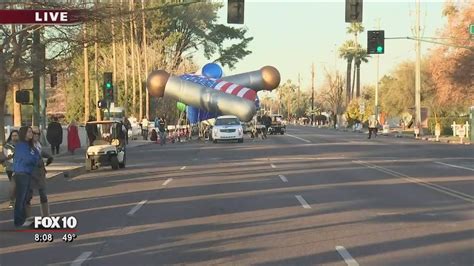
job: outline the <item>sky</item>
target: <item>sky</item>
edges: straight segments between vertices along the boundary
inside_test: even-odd
[[[337,50],[345,40],[353,39],[352,35],[346,34],[346,28],[349,24],[345,23],[345,4],[343,0],[308,0],[304,1],[274,0],[270,1],[260,0],[245,0],[245,18],[244,25],[231,25],[237,27],[244,27],[248,29],[248,36],[254,37],[248,48],[253,53],[243,58],[232,71],[224,67],[225,75],[235,74],[257,70],[266,65],[271,65],[277,68],[281,75],[281,84],[289,79],[297,84],[299,72],[301,76],[301,90],[311,89],[311,64],[314,63],[316,72],[315,81],[315,88],[322,86],[324,77],[324,68],[330,70],[336,68],[345,74],[347,63],[338,57]],[[385,37],[405,37],[414,35],[413,31],[416,20],[416,0],[397,1],[383,0],[364,0],[363,7],[363,25],[366,30],[359,36],[359,43],[366,49],[367,30],[377,30],[377,20],[380,19],[380,29],[385,31]],[[385,40],[385,54],[380,55],[380,78],[395,68],[398,63],[415,59],[415,41],[405,39],[403,40]],[[432,37],[445,25],[446,20],[442,15],[444,1],[438,0],[425,1],[421,0],[420,9],[420,18],[422,29],[422,37]],[[367,64],[361,65],[361,85],[375,85],[376,79],[376,56],[372,56]],[[224,7],[218,11],[219,18],[218,23],[226,24],[227,16],[227,1],[223,1]],[[429,49],[436,46],[432,44],[422,42],[422,54],[426,54]],[[202,56],[197,55],[195,59],[198,64],[203,65],[209,62]]]

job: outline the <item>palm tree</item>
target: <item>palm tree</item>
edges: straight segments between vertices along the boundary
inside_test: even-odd
[[[349,102],[351,95],[351,76],[352,62],[354,58],[355,52],[355,46],[356,48],[355,42],[351,40],[347,40],[339,49],[339,56],[347,61],[346,83],[346,102]]]
[[[351,25],[347,27],[347,33],[350,34],[354,34],[354,40],[357,44],[358,42],[358,37],[359,33],[361,33],[365,30],[362,24],[363,23],[354,23],[354,22],[350,24]]]
[[[355,48],[358,49],[360,48],[358,37],[360,32],[361,34],[364,30],[362,23],[360,23],[352,22],[346,29],[347,34],[353,34],[354,36]],[[356,67],[354,67],[352,87],[351,86],[350,97],[352,98],[354,94],[354,89],[356,81]]]
[[[360,95],[360,66],[362,62],[367,63],[370,56],[367,54],[367,50],[360,47],[362,46],[358,45],[358,47],[355,53],[354,59],[357,78],[356,97],[358,98]]]

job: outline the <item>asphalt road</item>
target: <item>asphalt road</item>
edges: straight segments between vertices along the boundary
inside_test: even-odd
[[[287,135],[270,136],[267,140],[245,139],[245,143],[189,143],[141,146],[129,150],[127,168],[119,171],[104,169],[70,179],[58,178],[49,181],[48,187],[52,213],[60,216],[73,215],[78,219],[77,238],[71,243],[62,242],[62,233],[54,233],[54,243],[35,243],[33,232],[14,232],[11,212],[5,203],[0,204],[0,265],[159,265],[168,264],[233,265],[474,265],[474,149],[472,145],[453,145],[384,137],[368,140],[366,135],[306,127],[291,127]]]

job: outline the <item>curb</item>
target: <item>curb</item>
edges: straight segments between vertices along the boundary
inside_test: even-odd
[[[58,172],[49,177],[46,178],[48,179],[52,179],[60,177],[69,178],[73,178],[82,174],[86,173],[85,168],[85,166],[79,166],[70,170],[66,170],[64,171]]]
[[[474,143],[470,142],[471,141],[466,141],[462,143],[458,140],[441,139],[438,141],[435,140],[435,138],[429,137],[424,137],[416,138],[410,135],[407,135],[396,133],[394,135],[386,134],[378,134],[378,136],[390,137],[392,136],[396,138],[406,138],[414,140],[418,140],[434,142],[448,144],[449,144],[469,145],[474,144]],[[340,132],[359,133],[363,133],[367,134],[368,133],[347,130],[341,129],[333,129]]]

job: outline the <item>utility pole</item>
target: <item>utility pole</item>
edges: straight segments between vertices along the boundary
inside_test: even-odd
[[[298,73],[298,84],[297,99],[297,109],[299,113],[300,110],[300,99],[301,93],[300,95],[301,82],[300,73]]]
[[[379,107],[378,100],[379,82],[379,63],[380,55],[377,54],[376,59],[376,77],[375,96],[375,117],[379,122]],[[380,18],[378,18],[377,21],[377,29],[380,30]]]
[[[311,70],[312,78],[312,89],[311,112],[311,117],[312,117],[311,121],[313,126],[314,126],[314,84],[315,76],[314,61],[312,64],[312,72]]]
[[[420,0],[416,0],[416,27],[415,31],[417,40],[416,41],[416,66],[415,89],[415,127],[419,127],[419,136],[423,135],[422,131],[421,120],[421,95],[420,97],[421,91],[421,58],[420,27]]]

